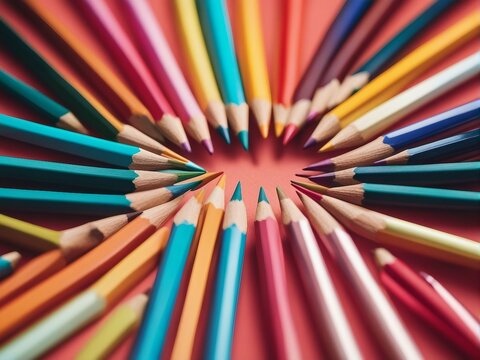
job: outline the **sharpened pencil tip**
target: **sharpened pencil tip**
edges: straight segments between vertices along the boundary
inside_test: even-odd
[[[203,175],[206,172],[202,171],[186,171],[174,170],[170,170],[165,172],[170,173],[177,175],[177,181],[175,182],[180,182],[199,176]]]
[[[125,214],[126,218],[127,218],[127,222],[129,222],[137,217],[143,213],[140,211],[137,212],[133,212]]]
[[[334,150],[334,146],[332,142],[330,141],[328,142],[318,150],[318,153],[321,153],[330,151]]]
[[[231,201],[235,200],[239,200],[239,201],[243,200],[242,196],[242,192],[240,180],[237,184],[233,194],[230,200]]]
[[[332,186],[335,178],[335,174],[333,173],[323,173],[325,174],[321,174],[312,176],[309,177],[309,180],[323,186]]]
[[[277,138],[281,137],[284,131],[285,125],[284,123],[278,123],[278,122],[274,124],[275,135]]]
[[[311,137],[304,143],[303,148],[306,149],[312,147],[316,145],[317,145],[317,141],[313,138]]]
[[[195,196],[195,197],[199,203],[202,203],[205,195],[205,189],[201,189]]]
[[[189,142],[185,142],[180,144],[181,148],[185,150],[186,152],[191,153],[191,147]]]
[[[288,124],[285,128],[284,130],[283,141],[282,140],[283,145],[287,145],[295,136],[298,131],[298,127],[294,124]]]
[[[280,201],[286,199],[287,197],[283,191],[278,185],[276,188],[276,190],[277,196]]]
[[[227,144],[231,144],[231,140],[229,130],[228,128],[219,126],[219,127],[216,128],[217,133],[218,133]]]
[[[318,171],[327,172],[333,171],[335,166],[331,159],[326,159],[319,162],[310,165],[304,168],[303,169],[303,170],[308,171]]]
[[[219,180],[216,186],[221,188],[224,189],[225,189],[226,179],[226,175],[224,174],[223,173]]]
[[[194,171],[199,171],[203,173],[207,172],[206,171],[205,169],[198,165],[190,161],[184,164],[184,166],[185,168],[190,169]]]
[[[248,131],[240,131],[237,135],[238,138],[241,143],[242,146],[245,151],[248,151],[249,147],[249,136]]]
[[[308,174],[296,173],[295,176],[304,178],[308,178],[312,175]]]
[[[178,196],[183,194],[188,191],[191,190],[195,189],[201,182],[202,181],[194,181],[183,184],[181,184],[169,186],[165,187],[172,193],[173,197],[178,197]]]
[[[264,201],[268,203],[269,203],[269,201],[267,197],[263,187],[260,187],[258,199],[258,202]]]
[[[386,265],[394,262],[396,258],[387,250],[384,248],[377,248],[373,250],[375,262],[379,268],[383,268]]]
[[[212,142],[210,139],[206,139],[201,141],[202,146],[206,149],[209,154],[212,155],[214,152],[214,150]]]
[[[269,131],[269,124],[260,124],[258,125],[260,133],[263,139],[267,139]]]

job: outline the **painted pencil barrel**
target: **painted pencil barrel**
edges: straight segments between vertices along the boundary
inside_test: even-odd
[[[0,257],[0,280],[8,276],[12,273],[14,269],[12,263],[6,259]]]

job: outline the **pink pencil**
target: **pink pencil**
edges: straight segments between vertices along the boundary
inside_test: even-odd
[[[117,64],[122,70],[139,97],[151,113],[157,122],[157,126],[162,133],[167,138],[174,143],[189,152],[191,151],[190,145],[182,125],[162,91],[158,86],[143,61],[119,23],[103,0],[81,0],[77,2],[93,28],[106,46]]]
[[[187,131],[195,140],[203,145],[209,153],[213,154],[213,148],[207,123],[205,118],[182,73],[163,33],[147,0],[123,0],[122,3],[127,6],[125,13],[128,17],[134,35],[143,51],[144,56],[153,74],[170,102],[184,123],[187,124]]]

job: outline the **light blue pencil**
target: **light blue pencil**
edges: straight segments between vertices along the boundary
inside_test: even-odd
[[[0,279],[6,278],[8,276],[12,274],[21,258],[21,256],[18,252],[14,251],[0,256]]]

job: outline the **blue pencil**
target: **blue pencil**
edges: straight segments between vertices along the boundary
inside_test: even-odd
[[[203,31],[208,50],[214,70],[215,76],[225,104],[228,117],[232,127],[240,141],[244,149],[248,150],[249,145],[248,134],[248,107],[246,102],[238,63],[236,57],[230,22],[227,9],[224,0],[197,0],[197,6]]]
[[[3,279],[12,274],[19,262],[21,258],[21,255],[17,252],[11,252],[0,256],[0,280]]]
[[[246,211],[241,192],[241,185],[239,181],[225,212],[223,227],[223,236],[219,258],[219,262],[215,284],[212,310],[208,327],[207,342],[205,349],[205,359],[230,359],[232,346],[236,313],[241,279],[246,240],[247,224]]]
[[[130,358],[134,360],[156,360],[160,358],[162,353],[183,274],[192,241],[194,237],[203,199],[204,192],[200,191],[197,195],[191,198],[177,213],[174,218],[172,230],[170,234],[169,241],[152,289],[149,302]]]

